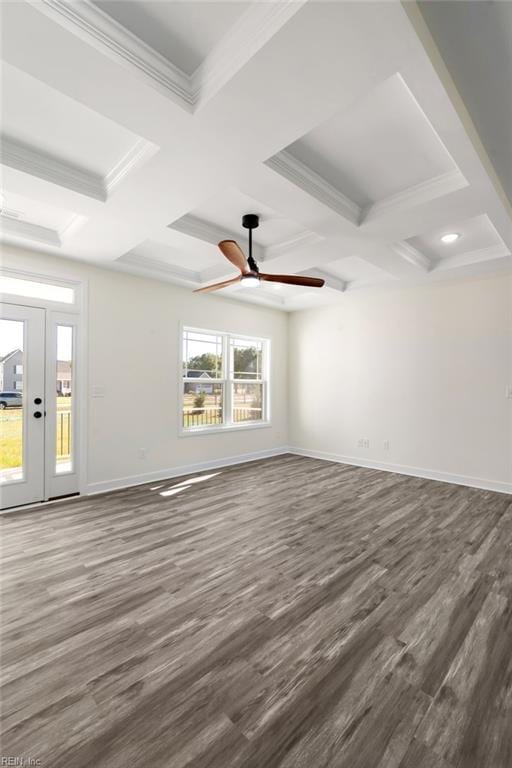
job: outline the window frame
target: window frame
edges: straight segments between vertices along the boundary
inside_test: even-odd
[[[184,437],[250,429],[266,428],[271,427],[270,394],[270,352],[271,340],[266,337],[248,335],[241,333],[210,328],[201,328],[180,322],[179,333],[179,363],[178,367],[179,385],[178,408],[178,435]],[[188,378],[183,375],[183,345],[185,332],[214,335],[221,338],[222,364],[221,377],[213,381],[223,387],[223,423],[190,427],[185,427],[183,423],[184,395],[185,383],[197,383],[197,378]],[[237,339],[257,342],[262,344],[262,354],[261,379],[254,379],[238,380],[233,377],[231,367],[231,339]],[[235,384],[242,381],[249,383],[257,383],[262,385],[262,418],[255,421],[233,422],[233,400],[232,395]]]

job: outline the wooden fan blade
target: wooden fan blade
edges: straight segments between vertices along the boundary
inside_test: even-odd
[[[194,290],[194,292],[206,292],[215,291],[232,284],[235,284],[241,280],[241,276],[239,275],[235,277],[235,278],[203,287]]]
[[[324,279],[306,276],[296,275],[284,275],[266,274],[260,272],[259,275],[260,279],[265,281],[282,283],[286,284],[297,285],[312,287],[322,287],[325,283]]]
[[[218,243],[218,246],[225,257],[240,270],[243,275],[251,271],[250,270],[246,258],[242,250],[234,240],[223,240]]]

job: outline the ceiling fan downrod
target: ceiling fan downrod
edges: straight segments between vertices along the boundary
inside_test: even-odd
[[[250,268],[252,272],[259,273],[259,269],[253,257],[252,248],[252,231],[259,226],[259,216],[255,214],[245,214],[242,218],[242,226],[249,230],[249,255],[247,261]]]

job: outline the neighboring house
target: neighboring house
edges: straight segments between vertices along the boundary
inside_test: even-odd
[[[185,382],[185,393],[193,393],[195,394],[199,393],[212,394],[214,389],[213,384],[203,383],[203,382],[196,384],[189,382]],[[187,371],[187,378],[210,379],[211,381],[211,376],[207,372],[195,371]]]
[[[23,352],[17,349],[0,358],[0,389],[3,391],[23,391]]]
[[[72,376],[71,361],[57,361],[57,383],[56,388],[58,394],[63,396],[70,395],[72,390],[72,385],[71,380]]]

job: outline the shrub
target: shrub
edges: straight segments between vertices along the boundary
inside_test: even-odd
[[[204,392],[200,392],[195,395],[193,403],[194,407],[194,409],[200,409],[202,410],[199,412],[203,412],[206,396]]]

